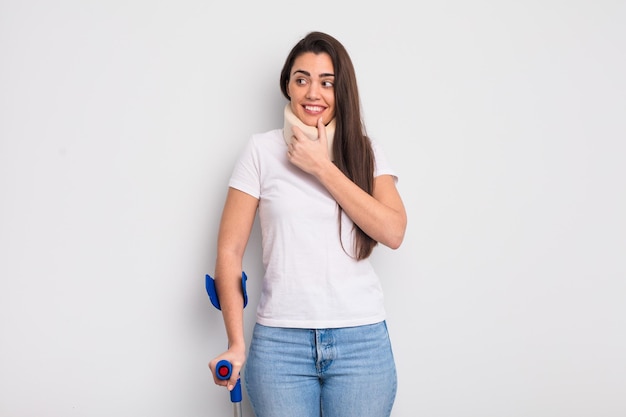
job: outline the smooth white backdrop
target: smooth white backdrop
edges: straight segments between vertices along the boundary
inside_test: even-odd
[[[368,133],[380,143],[400,175],[399,187],[410,215],[406,239],[400,250],[378,248],[373,258],[385,288],[389,325],[399,372],[399,389],[393,417],[471,417],[623,417],[626,413],[626,113],[626,1],[337,2],[331,3],[110,0],[1,0],[0,9],[0,417],[128,416],[175,417],[225,416],[233,413],[226,391],[213,385],[206,363],[226,346],[221,317],[210,305],[204,289],[204,274],[213,272],[217,230],[228,178],[236,157],[251,134],[281,126],[284,101],[278,89],[278,73],[291,46],[309,30],[325,30],[343,42],[354,59]],[[259,227],[255,227],[244,262],[252,301],[246,311],[248,335],[252,327],[261,274]],[[246,397],[243,415],[253,416]]]

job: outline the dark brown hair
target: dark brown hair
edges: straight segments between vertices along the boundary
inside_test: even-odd
[[[304,53],[311,52],[317,54],[325,53],[329,55],[333,64],[335,77],[334,85],[335,103],[336,109],[335,114],[336,126],[333,147],[334,163],[344,174],[362,189],[371,195],[373,191],[374,173],[374,157],[371,143],[367,135],[361,115],[361,109],[355,71],[350,57],[343,45],[333,37],[321,32],[310,32],[294,46],[286,59],[280,75],[280,85],[281,91],[286,98],[290,100],[287,89],[293,64],[297,57]],[[377,242],[364,232],[355,223],[355,249],[356,259],[360,260],[369,257]],[[341,234],[341,216],[342,210],[339,206],[339,225]]]

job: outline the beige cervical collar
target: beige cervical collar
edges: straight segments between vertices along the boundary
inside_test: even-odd
[[[293,136],[294,136],[292,126],[296,126],[300,128],[307,137],[312,140],[318,140],[318,130],[316,126],[309,126],[304,124],[292,111],[289,103],[286,104],[284,111],[284,124],[283,135],[286,143],[289,145]],[[331,160],[333,160],[332,148],[335,129],[335,118],[331,122],[326,125],[326,129],[328,152]]]

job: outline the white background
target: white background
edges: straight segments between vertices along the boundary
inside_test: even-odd
[[[290,48],[310,30],[325,30],[343,42],[355,62],[367,130],[382,146],[400,177],[399,185],[410,220],[403,246],[395,251],[379,246],[373,259],[384,283],[390,330],[399,372],[399,387],[393,417],[468,417],[622,417],[626,415],[626,37],[626,1],[538,1],[353,2],[81,0],[1,0],[0,9],[0,411],[2,417],[128,416],[175,417],[225,416],[233,414],[226,390],[214,386],[206,363],[226,346],[221,315],[210,305],[204,289],[204,274],[213,273],[218,223],[233,163],[251,134],[281,126],[284,101],[278,89],[279,71]],[[244,262],[252,301],[246,310],[247,334],[251,331],[261,275],[259,229],[255,227]],[[243,415],[253,416],[246,396]]]

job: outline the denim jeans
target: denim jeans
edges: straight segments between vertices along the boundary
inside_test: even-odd
[[[390,415],[397,389],[397,375],[386,322],[370,325],[332,329],[302,329],[267,327],[259,324],[255,325],[243,376],[246,392],[257,417],[386,417]]]

